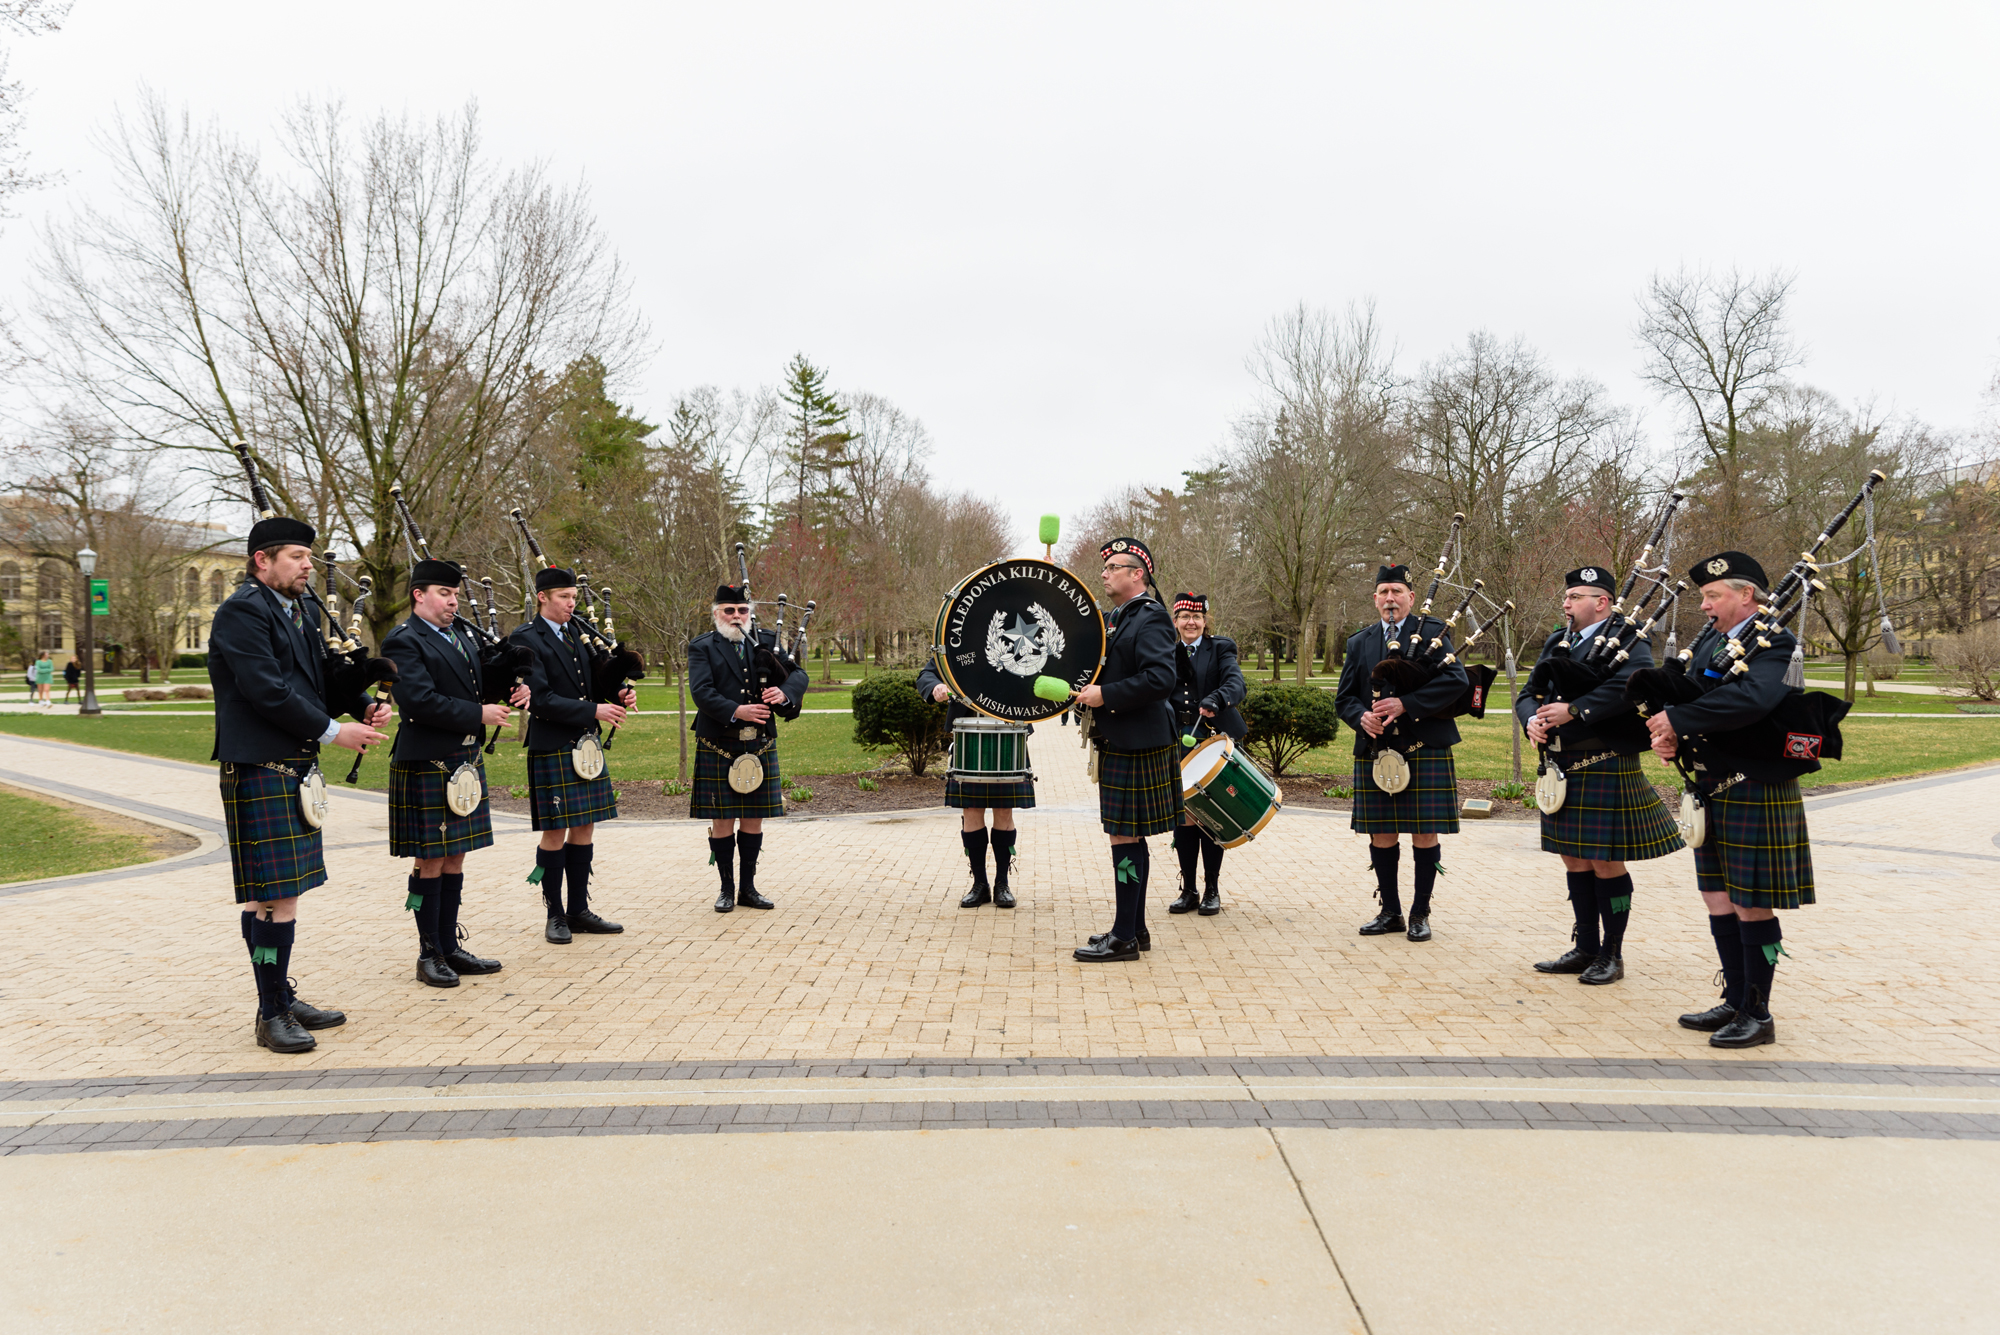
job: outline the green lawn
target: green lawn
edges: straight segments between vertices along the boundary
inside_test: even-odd
[[[6,831],[0,839],[0,883],[48,878],[103,870],[147,861],[145,842],[138,835],[108,831],[74,811],[10,790],[0,790],[0,828]]]

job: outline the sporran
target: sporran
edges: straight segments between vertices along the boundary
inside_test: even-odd
[[[578,777],[585,780],[593,780],[602,775],[605,769],[605,760],[602,747],[594,733],[586,733],[579,737],[572,749],[572,767]]]
[[[445,794],[447,807],[454,815],[462,817],[473,814],[484,799],[484,789],[478,770],[472,763],[467,762],[462,764],[448,777]]]
[[[1566,800],[1567,790],[1567,776],[1562,770],[1550,764],[1537,777],[1534,788],[1534,792],[1537,809],[1544,815],[1551,815],[1560,811]]]
[[[1690,850],[1703,846],[1706,833],[1706,804],[1691,791],[1684,791],[1681,802],[1678,826],[1684,843]]]
[[[309,827],[316,830],[322,828],[330,807],[324,776],[315,761],[301,779],[299,791],[299,801],[302,818]]]
[[[1403,754],[1394,750],[1384,750],[1373,762],[1372,778],[1377,788],[1390,795],[1400,794],[1407,788],[1411,780],[1411,771],[1409,763]]]
[[[764,786],[766,779],[765,769],[758,754],[747,752],[736,757],[729,767],[727,774],[727,780],[730,787],[736,793],[746,795],[756,792]]]

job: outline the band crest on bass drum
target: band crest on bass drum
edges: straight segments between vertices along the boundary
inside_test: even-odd
[[[958,698],[980,713],[1003,720],[1033,722],[1056,716],[1067,706],[1034,694],[1035,679],[1045,675],[1059,678],[1078,690],[1092,681],[1104,660],[1106,634],[1103,617],[1089,589],[1064,567],[1047,561],[1024,559],[996,563],[969,574],[943,601],[936,624],[934,654],[940,675]]]

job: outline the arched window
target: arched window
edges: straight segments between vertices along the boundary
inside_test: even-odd
[[[191,614],[186,618],[185,633],[185,648],[191,651],[200,648],[201,641],[200,637],[201,623],[198,616]]]
[[[0,562],[0,600],[18,600],[21,596],[21,576],[20,567],[14,561]]]
[[[209,598],[211,605],[220,605],[223,601],[226,593],[224,572],[219,569],[210,571],[209,580]]]
[[[37,599],[47,602],[59,602],[63,595],[64,580],[62,567],[55,561],[44,561],[37,570]]]
[[[40,648],[52,652],[60,651],[63,647],[65,623],[60,614],[44,613],[41,623]]]
[[[189,567],[185,572],[185,599],[191,605],[199,602],[201,592],[199,571],[193,567]]]

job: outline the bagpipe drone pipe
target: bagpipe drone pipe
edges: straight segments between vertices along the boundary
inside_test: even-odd
[[[591,704],[622,704],[623,694],[645,675],[644,661],[634,648],[617,639],[610,600],[612,591],[609,587],[594,591],[586,571],[575,570],[577,601],[569,620],[577,629],[577,639],[585,658],[585,672]],[[520,507],[510,509],[509,516],[529,553],[539,568],[546,569],[551,565],[545,551],[532,532]],[[608,731],[603,746],[609,750],[617,733],[618,724]],[[532,574],[523,583],[528,590],[535,588]],[[597,611],[599,604],[604,608],[600,627]]]
[[[474,582],[459,563],[452,562],[462,576],[461,592],[470,615],[456,617],[454,622],[465,626],[477,641],[481,682],[480,699],[483,704],[506,704],[519,686],[526,684],[533,669],[533,651],[514,644],[500,633],[490,579],[476,582],[487,591],[487,601],[483,610],[486,623],[482,624],[482,607]],[[404,528],[408,553],[413,569],[418,561],[435,559],[403,496],[400,482],[392,485],[389,492]],[[493,741],[488,741],[487,752],[493,751]]]

